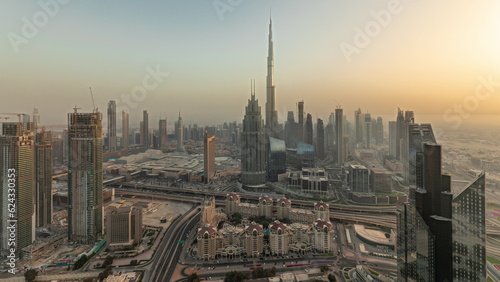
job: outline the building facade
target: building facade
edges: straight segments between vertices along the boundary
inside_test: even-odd
[[[122,148],[126,150],[130,149],[129,148],[130,142],[129,134],[130,136],[129,127],[129,114],[127,110],[125,108],[122,112]]]
[[[108,103],[107,114],[107,142],[106,146],[108,151],[113,151],[117,150],[117,146],[116,125],[116,101],[112,100],[111,99]]]
[[[316,137],[317,135],[316,142],[316,154],[317,158],[322,159],[326,158],[325,157],[325,131],[324,127],[323,120],[318,118],[317,120],[317,124]]]
[[[351,189],[351,191],[358,193],[369,193],[370,191],[370,172],[365,166],[359,165],[350,165],[349,168],[349,185]]]
[[[268,137],[280,138],[280,131],[278,127],[278,115],[276,109],[276,87],[274,84],[274,56],[272,30],[272,22],[270,18],[269,28],[268,47],[267,67],[266,88],[266,96],[267,98],[266,103],[265,130]]]
[[[41,227],[48,226],[52,221],[53,200],[52,195],[52,133],[43,130],[36,133],[35,142],[35,186],[36,208],[36,227]]]
[[[185,151],[184,146],[184,127],[180,111],[177,123],[177,130],[176,134],[177,142],[177,151],[182,152],[184,152]]]
[[[167,141],[168,143],[167,136],[167,120],[165,119],[160,119],[159,122],[158,141],[158,146],[159,148],[163,148],[167,147]]]
[[[337,156],[336,161],[337,165],[342,166],[345,161],[345,155],[344,132],[343,113],[343,109],[339,108],[338,108],[336,109],[335,110],[335,119],[336,147],[336,152]]]
[[[399,281],[486,281],[486,255],[485,208],[485,177],[484,172],[479,174],[465,187],[456,193],[451,192],[451,176],[441,173],[441,145],[425,143],[423,147],[423,159],[417,166],[417,170],[423,170],[423,178],[421,184],[410,186],[410,193],[409,202],[398,206],[397,224],[398,232],[397,248]]]
[[[257,186],[265,184],[266,178],[266,139],[264,129],[264,122],[261,115],[261,109],[255,96],[255,94],[252,90],[251,99],[248,100],[248,104],[246,107],[243,123],[241,157],[242,175],[242,184],[246,186]]]
[[[103,218],[102,189],[103,178],[102,165],[102,114],[96,111],[89,113],[78,113],[75,108],[75,112],[68,114],[68,139],[69,145],[68,190],[68,227],[69,241],[77,242],[87,244],[91,244],[102,237],[103,229]]]
[[[204,175],[205,183],[209,183],[215,174],[215,136],[213,133],[205,132],[204,139]]]
[[[4,184],[1,194],[0,227],[0,254],[5,258],[10,252],[10,250],[13,246],[8,245],[10,236],[9,225],[9,220],[17,220],[17,225],[15,245],[16,255],[21,255],[21,249],[26,247],[34,241],[35,237],[34,222],[35,203],[34,154],[35,149],[34,138],[32,128],[32,123],[18,122],[6,122],[2,124],[2,134],[0,137],[0,181]],[[12,207],[10,199],[14,198],[15,211],[14,215],[7,209]]]

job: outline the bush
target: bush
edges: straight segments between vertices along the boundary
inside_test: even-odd
[[[38,273],[37,271],[33,269],[30,269],[26,271],[24,275],[26,281],[27,281],[31,282],[35,280]]]
[[[113,257],[111,256],[107,256],[102,266],[104,267],[102,268],[105,268],[111,265],[112,265],[113,261]]]
[[[75,263],[73,267],[73,270],[76,270],[84,266],[85,264],[89,259],[86,255],[84,255],[78,259]]]
[[[138,265],[138,261],[137,260],[133,260],[130,262],[130,266],[134,266]]]
[[[98,277],[99,281],[104,281],[109,275],[110,273],[111,275],[112,270],[112,266],[108,266],[105,270],[100,273]]]
[[[276,268],[274,267],[265,269],[261,267],[256,267],[252,272],[252,278],[254,279],[270,277],[274,276],[276,273]]]
[[[192,273],[189,277],[188,275],[187,281],[190,282],[199,282],[200,280],[200,279],[197,273]]]
[[[226,273],[224,280],[224,282],[239,282],[243,281],[248,278],[248,274],[247,276],[245,273],[237,271],[233,271]]]

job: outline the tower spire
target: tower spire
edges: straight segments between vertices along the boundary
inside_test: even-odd
[[[266,98],[266,114],[265,118],[266,134],[269,136],[277,138],[279,136],[277,112],[276,109],[276,87],[274,84],[274,53],[272,31],[272,26],[271,9],[270,11],[269,33],[268,44],[267,71],[267,76],[266,83],[267,89]]]

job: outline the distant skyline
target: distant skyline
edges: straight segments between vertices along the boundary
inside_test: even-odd
[[[276,106],[280,123],[285,122],[288,110],[296,111],[296,101],[305,100],[305,111],[326,121],[339,103],[352,123],[354,110],[359,108],[375,117],[382,115],[385,122],[395,119],[397,107],[414,111],[418,122],[446,122],[442,117],[447,110],[456,117],[456,105],[468,105],[463,123],[487,122],[492,124],[499,122],[500,84],[500,2],[493,0],[475,2],[463,0],[375,1],[352,0],[282,1],[242,1],[222,12],[213,3],[229,4],[228,0],[212,1],[157,1],[144,3],[132,1],[86,2],[47,0],[23,2],[9,0],[0,3],[0,50],[0,85],[3,101],[0,112],[22,112],[32,115],[33,107],[38,106],[42,124],[66,124],[68,114],[76,104],[83,112],[91,112],[92,104],[88,87],[92,86],[97,107],[104,114],[108,100],[117,100],[117,112],[121,113],[119,102],[123,93],[130,94],[137,87],[149,88],[148,94],[140,98],[135,108],[129,108],[131,128],[137,128],[143,110],[148,110],[153,128],[162,113],[171,125],[181,110],[185,123],[212,124],[235,120],[241,123],[250,93],[250,79],[256,79],[256,96],[262,106],[266,100],[266,78],[269,11],[272,6],[276,96]],[[354,45],[357,28],[364,30],[390,4],[400,7],[359,52],[346,59],[340,47],[343,43]],[[490,96],[472,100],[481,78],[491,81]],[[144,79],[158,68],[164,75],[156,79]],[[14,46],[13,38],[26,35],[26,30],[30,30],[22,44]],[[49,3],[46,13],[39,3]],[[26,21],[33,25],[37,31],[26,27]],[[434,118],[421,120],[426,116]]]

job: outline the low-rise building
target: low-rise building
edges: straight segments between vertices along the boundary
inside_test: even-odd
[[[298,189],[305,193],[320,194],[326,194],[328,191],[328,177],[324,169],[320,168],[304,168],[300,171],[293,171],[288,173],[287,179],[288,187]]]

